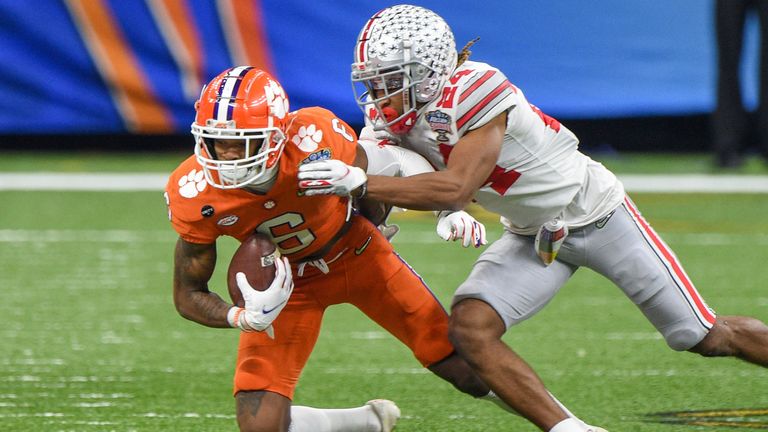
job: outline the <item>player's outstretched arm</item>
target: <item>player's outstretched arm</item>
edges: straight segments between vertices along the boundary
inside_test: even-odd
[[[214,271],[217,256],[215,243],[209,244],[199,244],[188,242],[179,238],[175,247],[174,260],[173,296],[175,306],[180,315],[187,319],[209,327],[226,328],[231,326],[227,320],[227,314],[232,305],[223,300],[220,296],[208,289],[208,283]]]
[[[379,200],[401,207],[422,210],[462,210],[468,206],[476,193],[488,179],[497,162],[506,129],[506,120],[507,116],[505,111],[481,127],[467,133],[454,145],[444,170],[405,177],[368,176],[367,193],[371,199]]]
[[[373,138],[372,130],[367,139],[362,137],[358,140],[357,155],[354,165],[365,170],[367,175],[374,175],[402,177],[435,171],[427,160],[417,153],[407,149],[400,147],[390,140],[381,140]],[[356,205],[362,214],[374,223],[389,241],[399,232],[399,226],[395,224],[387,224],[387,219],[394,206],[373,200],[368,197],[356,200]]]
[[[506,112],[500,114],[486,124],[464,135],[453,148],[445,170],[403,177],[397,177],[366,175],[361,169],[347,166],[340,161],[323,161],[302,165],[299,172],[300,186],[308,195],[333,193],[340,195],[366,196],[371,199],[404,208],[423,210],[462,210],[469,204],[477,191],[487,180],[494,168],[499,155],[506,127]]]

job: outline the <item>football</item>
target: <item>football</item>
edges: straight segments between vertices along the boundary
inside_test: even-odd
[[[244,301],[236,280],[236,274],[240,272],[244,273],[249,283],[253,289],[262,291],[267,289],[275,277],[275,260],[279,258],[280,254],[268,236],[255,232],[245,239],[240,245],[233,255],[228,268],[227,279],[228,290],[233,304],[244,308]]]

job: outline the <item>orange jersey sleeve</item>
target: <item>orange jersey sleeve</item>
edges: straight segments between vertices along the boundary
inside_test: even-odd
[[[218,236],[213,219],[215,215],[215,208],[210,204],[211,186],[206,182],[202,168],[196,161],[194,156],[190,156],[172,172],[166,185],[165,195],[168,208],[168,216],[172,226],[182,239],[194,243],[213,243]]]
[[[206,183],[201,168],[193,157],[186,160],[171,175],[166,188],[171,224],[182,239],[196,243],[211,243],[224,234],[242,240],[255,230],[270,236],[281,251],[293,261],[309,256],[321,250],[345,224],[349,205],[348,198],[335,196],[304,196],[298,187],[298,166],[312,161],[334,158],[352,165],[356,154],[357,138],[352,128],[323,108],[305,108],[290,114],[285,146],[279,162],[279,169],[276,181],[266,194],[253,193],[243,189],[224,190],[215,188]]]

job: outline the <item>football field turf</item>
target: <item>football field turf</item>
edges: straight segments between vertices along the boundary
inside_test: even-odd
[[[236,431],[231,386],[237,331],[206,328],[185,320],[176,313],[171,300],[172,252],[175,240],[160,192],[44,192],[0,191],[0,431]],[[539,373],[552,391],[582,418],[613,431],[723,431],[768,428],[768,371],[733,359],[710,359],[671,351],[637,309],[605,279],[583,268],[538,316],[512,329],[505,338]],[[471,399],[425,371],[402,345],[353,308],[342,304],[328,310],[318,343],[296,392],[296,404],[324,407],[355,407],[374,397],[396,400],[403,414],[396,431],[535,431],[534,427],[488,403]],[[746,314],[768,321],[768,194],[634,194],[633,198],[648,220],[674,250],[710,306],[721,314]],[[433,221],[428,214],[408,212],[395,218],[402,229],[394,245],[446,305],[480,251],[441,242],[433,232]],[[219,265],[211,286],[225,297],[224,272],[236,242],[227,239],[220,243]],[[493,217],[484,217],[491,241],[500,235],[499,225]]]

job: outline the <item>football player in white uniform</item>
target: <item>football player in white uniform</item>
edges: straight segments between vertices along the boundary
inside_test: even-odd
[[[362,27],[355,50],[352,80],[368,124],[361,135],[387,141],[422,154],[439,171],[407,177],[369,176],[331,161],[303,165],[300,176],[308,193],[364,194],[367,198],[406,208],[426,210],[462,209],[472,201],[500,215],[506,232],[479,257],[466,281],[459,286],[453,299],[450,332],[455,346],[498,396],[544,431],[582,431],[547,395],[545,387],[530,367],[501,338],[507,329],[541,311],[580,266],[588,267],[610,279],[634,302],[674,350],[694,352],[706,356],[733,356],[768,367],[768,327],[757,319],[740,316],[716,316],[701,297],[673,253],[640,214],[613,173],[578,151],[578,140],[570,130],[529,103],[521,90],[509,82],[502,72],[485,63],[467,61],[468,47],[457,54],[453,36],[447,24],[436,13],[416,6],[400,5],[379,11]]]

